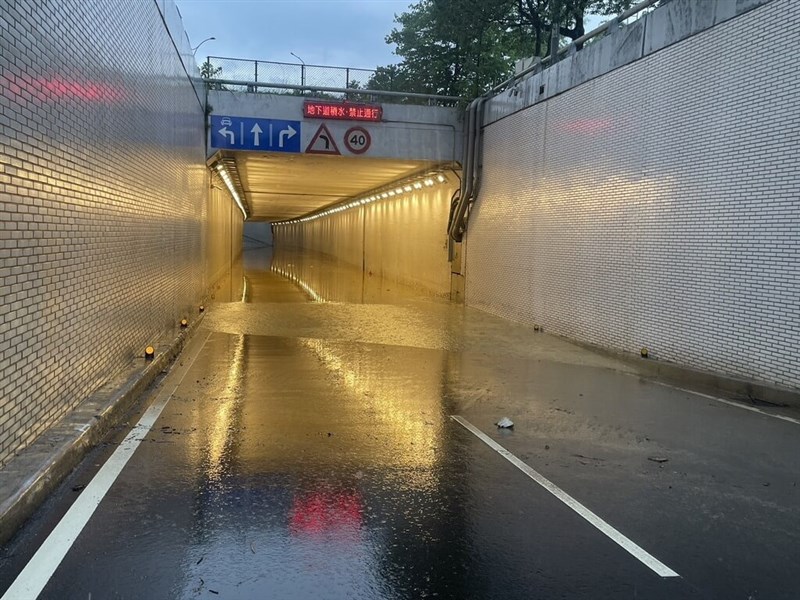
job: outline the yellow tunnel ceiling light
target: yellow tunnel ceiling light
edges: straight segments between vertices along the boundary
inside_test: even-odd
[[[358,208],[369,203],[398,196],[428,187],[432,187],[439,183],[447,183],[448,179],[443,172],[439,171],[408,179],[397,187],[376,192],[372,195],[354,198],[347,201],[314,214],[296,218],[292,220],[274,223],[275,225],[300,224],[315,220],[354,208]],[[221,164],[216,166],[222,174],[223,169]],[[234,195],[234,198],[238,201],[238,196]],[[243,207],[239,206],[244,212]]]
[[[243,215],[243,219],[247,220],[248,217],[243,204],[234,186],[229,173],[227,171],[222,163],[217,163],[216,168],[220,176],[223,180],[230,193]]]

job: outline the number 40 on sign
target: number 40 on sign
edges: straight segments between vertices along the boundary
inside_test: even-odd
[[[356,126],[347,130],[344,137],[345,145],[350,152],[354,154],[361,154],[367,151],[371,144],[371,137],[368,131],[364,127]]]

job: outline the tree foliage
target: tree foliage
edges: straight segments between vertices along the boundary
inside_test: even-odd
[[[535,39],[533,56],[542,56],[550,53],[551,32],[555,24],[560,35],[574,41],[585,34],[585,19],[587,15],[615,15],[621,13],[633,4],[633,0],[513,0],[516,10],[516,21],[530,26]]]
[[[207,59],[206,62],[202,63],[200,69],[200,74],[203,79],[212,79],[221,73],[223,67],[214,67],[210,61],[210,59]]]
[[[388,89],[467,97],[477,96],[490,86],[507,78],[512,71],[515,60],[532,56],[543,56],[549,53],[554,24],[558,35],[574,40],[585,34],[585,19],[588,14],[614,15],[629,7],[634,0],[421,0],[394,19],[397,25],[386,38],[387,43],[396,44],[396,54],[403,60],[399,64],[379,68],[366,87],[373,89]]]

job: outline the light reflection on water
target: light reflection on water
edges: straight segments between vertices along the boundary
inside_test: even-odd
[[[464,497],[447,498],[443,489],[459,480],[461,453],[447,449],[453,440],[442,435],[447,411],[443,406],[443,382],[449,364],[443,351],[386,345],[372,346],[333,340],[215,333],[204,360],[223,368],[185,389],[185,400],[203,394],[201,409],[207,418],[190,441],[200,468],[184,469],[198,474],[193,530],[197,539],[184,556],[181,569],[187,574],[181,597],[190,597],[202,590],[201,581],[233,598],[271,597],[300,598],[407,598],[460,588],[464,577]],[[455,574],[443,573],[444,581],[431,581],[437,564],[444,561],[454,562]],[[222,311],[243,308],[236,302],[216,309]],[[404,365],[399,371],[386,370],[388,365]]]
[[[434,294],[422,288],[417,288],[383,277],[380,273],[364,272],[361,267],[349,264],[327,255],[304,250],[288,249],[257,248],[244,251],[241,258],[233,265],[230,273],[212,286],[210,299],[214,302],[246,302],[250,303],[273,302],[330,302],[354,304],[400,304],[412,301],[425,300],[447,303],[448,299]],[[280,285],[281,281],[289,283],[301,292],[302,298],[287,292],[287,288]]]
[[[203,467],[203,486],[210,484],[213,492],[201,496],[197,528],[203,531],[202,542],[187,556],[185,566],[193,583],[206,576],[205,562],[215,563],[218,578],[236,583],[225,590],[234,597],[248,597],[264,586],[274,593],[310,598],[324,589],[331,597],[404,598],[403,588],[430,588],[427,552],[448,556],[461,554],[461,504],[442,503],[440,489],[453,456],[442,448],[443,409],[442,387],[447,361],[443,351],[390,345],[372,347],[318,337],[274,337],[239,333],[218,340],[231,354],[226,373],[213,378],[206,390],[211,418],[197,447]],[[214,317],[241,310],[302,312],[315,303],[334,303],[322,309],[335,321],[350,303],[358,310],[407,310],[402,307],[371,307],[362,305],[428,300],[444,308],[447,303],[418,290],[390,282],[324,256],[307,253],[270,252],[262,249],[246,251],[229,276],[214,287]],[[229,557],[233,553],[249,564],[253,578],[246,578]],[[252,504],[228,515],[242,493]],[[287,588],[277,572],[299,575],[293,578],[294,589]],[[392,327],[418,329],[406,318],[397,318]],[[397,374],[384,366],[401,362],[405,367]],[[443,586],[459,586],[459,577]],[[190,596],[195,587],[188,586],[183,591]],[[243,305],[265,303],[263,308]]]

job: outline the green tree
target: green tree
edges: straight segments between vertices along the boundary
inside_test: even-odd
[[[585,19],[587,15],[616,15],[627,9],[633,4],[633,0],[511,0],[515,5],[515,15],[511,20],[521,24],[525,23],[531,28],[534,40],[533,51],[533,56],[544,56],[551,52],[552,29],[555,23],[558,34],[573,41],[579,38],[585,34]]]
[[[384,67],[378,67],[365,85],[366,89],[395,91],[410,91],[405,80],[405,70],[398,65],[391,65]]]
[[[209,81],[214,79],[222,72],[223,68],[221,67],[216,67],[211,63],[210,59],[208,59],[200,65],[200,72],[201,76],[207,83],[208,89],[222,90],[226,89],[224,85],[215,82]]]
[[[497,80],[501,73],[507,73],[514,60],[521,57],[525,41],[525,28],[509,28],[505,22],[510,0],[422,0],[395,18],[398,25],[387,37],[387,43],[397,44],[396,54],[404,60],[392,70],[387,69],[381,76],[391,76],[409,90],[434,94],[468,96],[477,94],[487,85]]]
[[[202,78],[207,80],[215,78],[222,70],[222,67],[214,67],[208,58],[200,67],[200,73]]]
[[[399,64],[379,69],[368,84],[368,88],[398,89],[398,83],[407,91],[468,97],[477,96],[492,85],[506,79],[513,71],[514,62],[523,57],[549,55],[552,40],[559,42],[562,36],[574,41],[585,33],[585,17],[590,14],[617,14],[631,5],[634,0],[421,0],[394,19],[397,25],[386,38],[387,43],[397,44],[395,53],[403,60]]]

